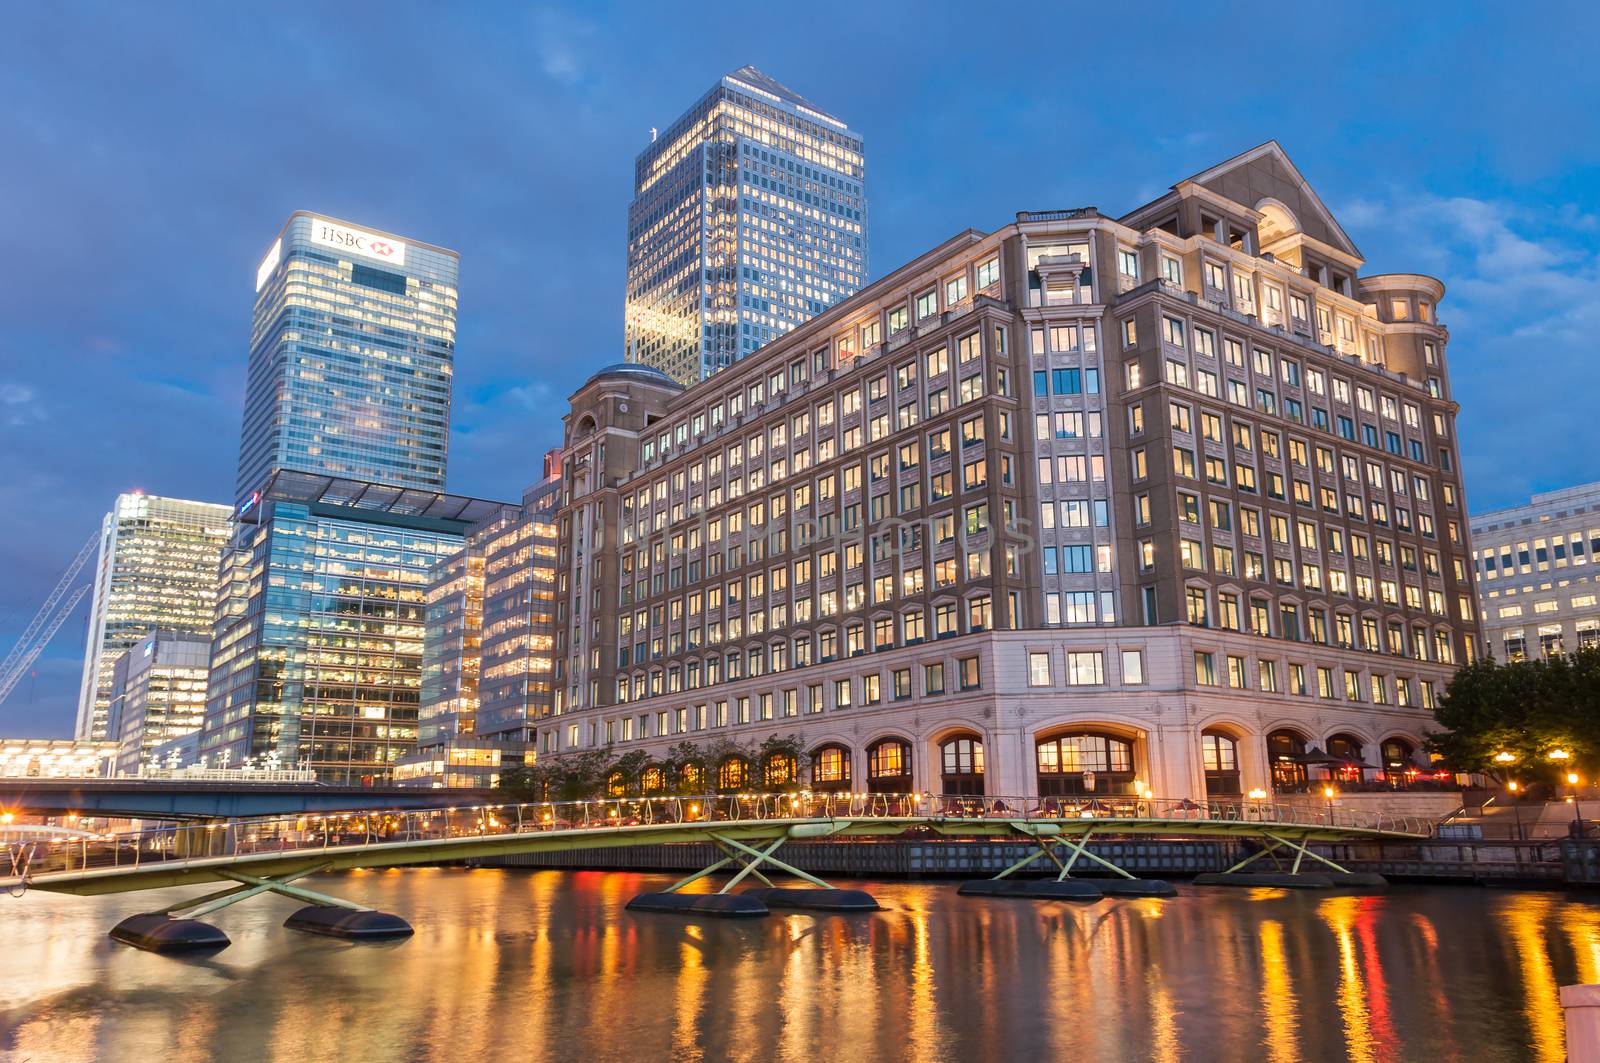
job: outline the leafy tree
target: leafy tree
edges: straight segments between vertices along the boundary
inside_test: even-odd
[[[667,774],[667,787],[669,792],[686,796],[702,793],[706,790],[705,773],[709,770],[707,751],[696,743],[686,740],[675,744],[661,761],[661,766]],[[698,768],[701,776],[699,784],[695,785],[687,776],[689,768]]]
[[[608,791],[610,778],[620,773],[627,793],[636,794],[640,792],[643,771],[652,763],[653,759],[645,750],[634,749],[618,757],[607,766],[606,775]]]
[[[555,794],[558,800],[593,800],[605,793],[605,781],[611,766],[611,745],[603,749],[587,749],[581,752],[566,752],[550,758],[555,765]]]
[[[557,785],[559,777],[558,767],[549,759],[541,759],[533,765],[517,765],[500,772],[497,788],[505,791],[507,796],[518,802],[537,802],[549,800],[552,791]]]
[[[797,734],[768,736],[757,748],[753,766],[755,770],[757,788],[767,792],[798,791],[801,787],[801,779],[805,765],[804,745]],[[780,757],[789,759],[795,768],[789,781],[779,784],[768,781],[766,768],[771,759]]]
[[[1554,782],[1559,771],[1592,769],[1600,764],[1600,648],[1542,659],[1505,664],[1487,657],[1457,671],[1435,707],[1435,720],[1445,729],[1428,735],[1428,746],[1456,770],[1478,771],[1528,782]],[[1547,755],[1557,747],[1571,754],[1565,767]],[[1508,764],[1495,759],[1502,751],[1516,758]]]

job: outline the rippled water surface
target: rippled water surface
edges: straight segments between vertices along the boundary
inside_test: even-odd
[[[399,944],[349,944],[283,930],[292,901],[260,897],[212,916],[235,944],[205,959],[164,958],[110,942],[105,931],[123,916],[198,890],[81,899],[34,893],[0,901],[0,1059],[44,1061],[315,1060],[1037,1060],[1562,1060],[1559,984],[1600,981],[1600,904],[1589,895],[1404,886],[1368,896],[1186,887],[1175,900],[1105,900],[1090,905],[958,897],[953,883],[871,883],[886,911],[866,916],[778,914],[764,920],[730,921],[624,911],[627,899],[668,880],[637,874],[412,869],[313,878],[305,884],[408,917],[417,935]]]

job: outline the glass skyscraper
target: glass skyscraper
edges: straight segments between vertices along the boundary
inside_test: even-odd
[[[455,252],[305,212],[293,213],[259,265],[237,483],[237,501],[245,504],[277,468],[429,490],[444,489],[455,336],[459,255]]]
[[[229,534],[229,506],[133,493],[118,495],[113,509],[103,518],[75,729],[77,739],[99,741],[118,738],[108,732],[108,715],[113,689],[113,670],[118,658],[153,631],[210,636],[218,565]]]
[[[369,784],[390,779],[394,763],[416,745],[422,684],[427,590],[436,565],[460,550],[467,530],[509,508],[503,504],[405,488],[283,470],[273,474],[254,503],[239,509],[237,533],[221,561],[206,712],[198,749],[213,765],[224,753],[231,764],[276,753],[283,764],[310,767],[325,781]]]
[[[748,65],[725,77],[636,158],[635,195],[629,209],[626,333],[627,360],[655,367],[688,385],[701,380],[861,289],[869,261],[862,138],[840,121],[755,68]]]

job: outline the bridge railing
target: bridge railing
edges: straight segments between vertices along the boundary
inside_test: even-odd
[[[1122,797],[955,797],[913,793],[812,792],[784,794],[739,794],[524,803],[447,808],[247,817],[209,823],[153,826],[134,832],[91,836],[38,838],[5,846],[13,877],[134,866],[213,857],[300,853],[421,841],[451,841],[572,831],[601,833],[651,825],[741,823],[799,820],[920,819],[950,827],[970,820],[1072,821],[1075,827],[1087,828],[1085,821],[1105,821],[1105,833],[1114,833],[1118,821],[1170,822],[1175,827],[1234,822],[1270,827],[1313,827],[1428,834],[1428,821],[1331,807],[1322,810],[1252,801],[1236,804]]]

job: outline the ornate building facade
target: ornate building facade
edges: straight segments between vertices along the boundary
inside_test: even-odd
[[[1413,772],[1432,701],[1479,640],[1438,280],[1413,274],[1360,276],[1361,253],[1274,141],[1193,177],[1120,219],[1091,208],[1023,214],[999,231],[961,233],[692,388],[643,366],[602,369],[572,397],[563,450],[553,716],[540,726],[542,749],[639,748],[656,757],[686,740],[727,750],[790,733],[802,739],[811,787],[1033,797],[1141,792],[1177,797],[1302,787],[1320,749],[1356,779],[1404,783]],[[738,765],[714,781],[736,790],[759,765]]]

